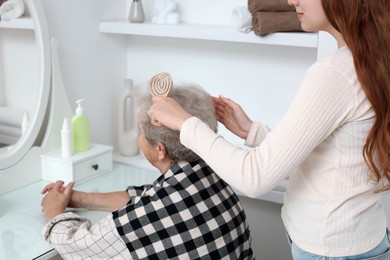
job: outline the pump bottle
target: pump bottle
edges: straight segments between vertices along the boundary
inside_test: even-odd
[[[77,105],[77,107],[75,111],[75,115],[73,116],[71,121],[72,139],[72,148],[75,153],[77,152],[81,152],[86,151],[90,149],[90,135],[89,122],[88,118],[84,115],[84,111],[81,105],[81,102],[85,100],[81,99],[76,101]]]
[[[69,118],[64,118],[63,127],[62,125],[61,134],[61,140],[62,156],[64,157],[68,157],[72,156],[72,135],[71,131],[70,122]]]

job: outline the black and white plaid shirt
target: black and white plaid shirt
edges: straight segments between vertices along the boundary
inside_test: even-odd
[[[201,259],[253,259],[250,233],[243,208],[238,198],[231,188],[221,179],[203,162],[190,163],[181,162],[173,166],[152,184],[138,187],[129,186],[127,190],[131,199],[125,207],[113,213],[92,227],[85,220],[73,213],[64,213],[50,222],[44,230],[44,235],[47,240],[52,243],[62,256],[66,256],[70,259],[131,259]]]
[[[128,193],[132,199],[127,206],[112,214],[119,233],[125,242],[131,254],[134,259],[174,259],[178,258],[185,259],[251,259],[253,255],[251,248],[251,240],[250,233],[243,208],[233,190],[222,180],[203,162],[189,163],[182,162],[175,165],[151,185],[139,187],[128,187]]]

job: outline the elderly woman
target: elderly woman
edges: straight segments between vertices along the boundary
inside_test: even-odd
[[[41,193],[47,193],[41,202],[47,223],[43,230],[44,238],[52,244],[63,258],[122,259],[252,259],[251,238],[244,211],[238,197],[228,185],[221,179],[193,152],[182,145],[179,139],[179,133],[166,128],[153,125],[147,112],[151,105],[151,95],[145,95],[140,100],[139,123],[140,130],[138,144],[148,161],[163,174],[151,185],[137,187],[129,186],[126,191],[107,193],[89,193],[73,190],[73,182],[64,187],[62,182],[48,185]],[[188,112],[197,116],[209,125],[211,129],[217,130],[217,121],[213,102],[209,94],[196,85],[172,88],[168,95],[182,105]],[[90,221],[71,212],[64,213],[67,206],[72,207],[114,211],[93,226]]]

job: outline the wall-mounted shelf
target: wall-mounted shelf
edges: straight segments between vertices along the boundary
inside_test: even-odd
[[[113,21],[100,22],[99,26],[100,32],[105,33],[145,36],[166,37],[188,39],[192,39],[218,41],[244,43],[258,44],[275,45],[300,47],[313,48],[318,48],[318,33],[313,33],[294,32],[292,33],[274,33],[261,37],[256,35],[252,32],[248,33],[242,33],[229,26],[191,24],[163,25],[148,23],[140,23],[142,24],[131,23],[126,20],[117,20]]]
[[[0,21],[0,28],[11,29],[22,29],[33,30],[34,28],[34,24],[32,19],[30,18],[32,17],[22,17],[20,18],[7,21]]]

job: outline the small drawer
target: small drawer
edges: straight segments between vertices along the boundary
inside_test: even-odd
[[[97,175],[100,174],[108,172],[112,170],[112,153],[106,153],[101,155],[100,155],[82,162],[75,164],[74,165],[73,173],[74,175],[74,180],[77,181],[83,180]]]
[[[83,152],[77,153],[70,157],[65,158],[61,156],[61,150],[57,150],[41,155],[42,173],[42,179],[47,181],[54,182],[58,180],[63,180],[66,184],[72,181],[81,182],[101,174],[109,172],[112,170],[112,147],[98,144],[92,144],[90,150]]]

